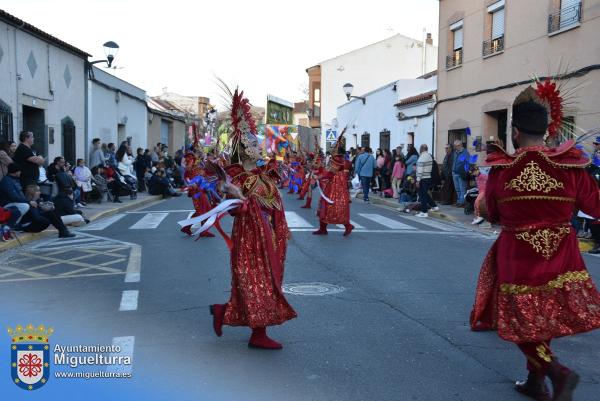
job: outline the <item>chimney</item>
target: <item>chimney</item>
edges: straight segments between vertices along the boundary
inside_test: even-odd
[[[426,41],[426,45],[433,45],[432,33],[431,35],[431,33],[427,33]]]

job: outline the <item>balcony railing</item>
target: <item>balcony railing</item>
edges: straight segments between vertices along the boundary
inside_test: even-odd
[[[549,15],[548,20],[548,32],[549,34],[563,29],[576,24],[581,21],[582,2],[578,2],[578,3]]]
[[[490,55],[497,53],[504,50],[504,36],[500,36],[500,37],[486,41],[483,42],[483,46],[482,53],[484,57]]]
[[[446,57],[446,68],[448,69],[456,67],[462,64],[463,57],[463,53],[462,49],[456,49],[458,50],[454,50],[453,54],[449,56]]]

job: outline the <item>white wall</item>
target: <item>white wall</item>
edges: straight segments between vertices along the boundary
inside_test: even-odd
[[[337,108],[337,130],[339,134],[348,123],[349,125],[346,135],[346,148],[361,146],[361,136],[366,130],[370,135],[370,147],[376,149],[380,147],[380,133],[385,129],[390,130],[390,150],[401,144],[408,143],[407,132],[415,132],[415,146],[426,143],[432,149],[433,144],[432,139],[433,120],[432,116],[417,120],[399,121],[397,117],[399,110],[408,116],[424,114],[428,112],[427,106],[434,103],[414,105],[401,109],[395,107],[399,100],[431,91],[436,89],[437,77],[426,79],[402,79],[384,86],[366,94],[366,103],[363,105],[361,100],[355,99]],[[396,91],[392,89],[396,84]]]
[[[125,124],[125,137],[132,137],[132,145],[134,149],[138,147],[147,148],[147,127],[148,121],[145,91],[100,70],[94,67],[95,79],[115,89],[110,89],[89,79],[88,100],[88,139],[91,145],[92,139],[98,137],[105,143],[113,142],[118,146],[119,141],[118,134],[118,124]]]
[[[337,108],[348,102],[342,88],[345,83],[352,83],[354,87],[353,95],[360,96],[383,86],[397,79],[411,79],[420,76],[437,68],[437,47],[428,45],[427,55],[425,68],[423,68],[423,51],[422,42],[399,35],[392,37],[382,41],[320,63],[321,67],[321,108],[322,146],[325,146],[325,132],[331,125],[332,120],[336,117]]]
[[[4,54],[0,62],[0,98],[11,106],[13,114],[13,139],[18,142],[18,135],[23,126],[22,105],[31,106],[44,110],[45,124],[55,129],[54,144],[48,144],[47,159],[51,161],[54,157],[62,154],[61,120],[69,116],[74,122],[76,130],[76,157],[84,157],[85,104],[85,70],[84,59],[4,23],[0,21],[0,46]],[[30,54],[34,55],[37,68],[33,77],[27,65]],[[71,80],[68,84],[65,78],[65,72],[68,67]]]

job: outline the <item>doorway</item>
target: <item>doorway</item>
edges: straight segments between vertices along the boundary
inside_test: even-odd
[[[46,157],[48,156],[48,146],[45,127],[45,115],[44,111],[45,110],[27,106],[23,106],[23,130],[32,132],[34,135],[34,144],[32,148],[39,155]]]
[[[390,131],[386,129],[384,129],[384,130],[380,132],[380,142],[379,147],[383,150],[390,150]]]
[[[366,132],[361,135],[361,147],[370,147],[370,134]]]
[[[118,146],[120,146],[122,142],[126,141],[126,125],[122,124],[118,124]]]
[[[61,121],[62,155],[66,161],[70,163],[71,165],[76,166],[76,133],[75,126],[73,121],[70,117],[66,117]]]

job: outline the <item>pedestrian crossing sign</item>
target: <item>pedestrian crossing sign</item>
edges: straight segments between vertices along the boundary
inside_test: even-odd
[[[327,130],[326,133],[326,141],[329,142],[334,142],[336,141],[337,133],[336,131],[332,130]]]

